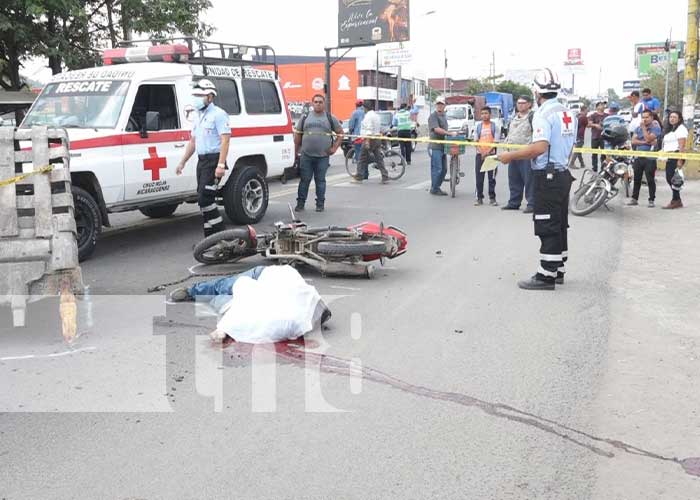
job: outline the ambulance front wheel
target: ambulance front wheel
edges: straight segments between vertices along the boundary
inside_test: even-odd
[[[224,207],[227,215],[235,224],[253,224],[259,222],[265,214],[268,206],[269,196],[268,185],[264,176],[256,166],[237,166],[225,186]]]
[[[91,256],[95,249],[102,224],[100,210],[98,204],[89,192],[77,186],[72,186],[72,191],[74,202],[76,228],[77,232],[77,244],[79,261],[83,261]]]

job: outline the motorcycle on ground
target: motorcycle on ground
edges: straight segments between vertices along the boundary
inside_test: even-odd
[[[385,258],[393,259],[405,253],[407,248],[407,236],[403,231],[393,226],[385,226],[381,223],[366,222],[347,227],[331,226],[312,228],[295,218],[291,205],[292,223],[278,222],[271,233],[257,234],[252,226],[221,231],[206,238],[194,247],[194,256],[197,261],[204,264],[218,264],[235,262],[244,258],[259,255],[281,264],[306,265],[315,269],[325,275],[354,276],[371,278],[375,270],[371,262],[378,261],[383,264]]]
[[[606,156],[601,165],[600,172],[596,173],[590,170],[584,170],[578,187],[572,196],[570,207],[571,211],[574,215],[583,216],[588,215],[604,205],[607,209],[607,203],[619,194],[618,181],[622,186],[626,196],[630,197],[633,173],[632,168],[632,158],[624,156],[615,155],[613,151],[628,149],[627,145],[629,134],[626,126],[618,125],[603,130],[602,139],[611,145],[612,150],[604,150]]]

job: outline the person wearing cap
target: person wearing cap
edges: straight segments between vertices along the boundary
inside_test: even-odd
[[[225,172],[231,132],[228,113],[214,104],[214,99],[217,94],[215,85],[209,79],[202,79],[197,82],[192,90],[193,105],[197,112],[194,118],[191,138],[187,145],[182,159],[176,168],[176,174],[181,175],[186,163],[196,150],[198,160],[196,173],[197,181],[198,205],[203,217],[203,227],[205,237],[220,231],[224,229],[224,224],[215,201],[218,183]]]
[[[533,159],[532,167],[534,178],[534,212],[533,216],[535,233],[540,239],[540,264],[534,276],[517,284],[520,288],[528,290],[555,290],[555,284],[564,284],[565,263],[568,259],[568,216],[569,194],[573,178],[568,168],[569,162],[576,138],[577,121],[567,108],[556,100],[561,87],[558,77],[552,70],[547,68],[537,74],[534,80],[534,91],[539,106],[533,117],[533,130],[532,143],[524,149],[499,153],[498,160],[504,164],[523,159]]]
[[[440,188],[444,181],[447,170],[447,160],[443,143],[434,143],[430,142],[428,146],[431,160],[431,186],[430,193],[439,196],[447,196],[447,193]],[[445,136],[455,136],[457,132],[449,132],[447,118],[445,112],[445,101],[444,97],[440,96],[435,100],[436,109],[429,117],[428,124],[431,140],[436,140],[440,141],[445,140]]]
[[[356,107],[351,116],[348,127],[349,133],[352,137],[352,141],[354,149],[353,163],[356,163],[359,159],[362,146],[362,140],[357,137],[361,134],[361,126],[365,113],[362,100],[356,100]]]
[[[519,210],[524,194],[526,202],[524,213],[534,213],[534,195],[532,187],[532,172],[530,159],[512,161],[508,169],[508,174],[510,197],[508,203],[501,208],[505,210]],[[530,144],[532,136],[532,125],[534,113],[531,111],[532,99],[530,95],[520,95],[516,101],[516,112],[511,120],[505,144]]]

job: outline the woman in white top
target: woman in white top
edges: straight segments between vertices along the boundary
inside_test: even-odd
[[[663,142],[663,152],[683,152],[685,151],[688,134],[688,130],[683,123],[683,117],[680,111],[672,111],[669,116],[670,130],[664,135]],[[672,200],[668,205],[663,207],[665,209],[675,209],[683,207],[680,195],[680,190],[673,187],[672,182],[673,177],[677,169],[682,169],[685,160],[669,159],[666,164],[666,179],[672,190]]]

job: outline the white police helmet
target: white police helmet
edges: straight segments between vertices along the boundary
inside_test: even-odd
[[[553,93],[558,94],[561,89],[561,84],[557,74],[549,68],[545,68],[536,74],[533,83],[533,91],[541,95],[542,94]]]
[[[216,87],[210,80],[206,79],[201,79],[194,85],[193,90],[193,94],[203,95],[207,95],[211,94],[215,96],[217,95]]]

